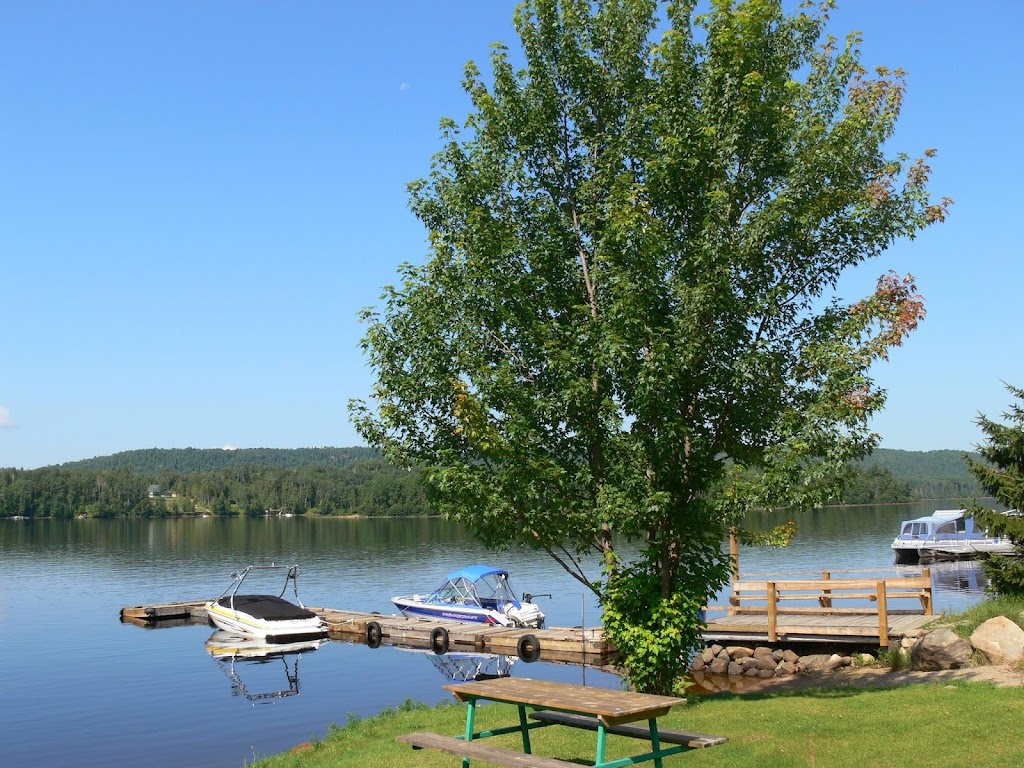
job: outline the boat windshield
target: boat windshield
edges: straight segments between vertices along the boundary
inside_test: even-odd
[[[906,537],[917,538],[928,534],[928,527],[926,523],[920,522],[906,522],[902,531],[902,535]]]
[[[508,582],[507,572],[499,571],[492,571],[474,580],[466,576],[457,576],[451,578],[429,596],[429,602],[466,604],[492,608],[511,603],[518,607],[520,605]]]

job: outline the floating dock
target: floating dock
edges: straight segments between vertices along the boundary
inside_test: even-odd
[[[516,655],[525,660],[538,660],[601,666],[608,664],[615,655],[614,647],[604,639],[602,629],[581,627],[533,629],[503,627],[472,623],[449,622],[337,609],[309,607],[325,621],[330,639],[377,646],[390,645],[433,650],[439,653],[452,652],[486,653]],[[204,600],[126,607],[120,610],[121,621],[149,629],[192,624],[204,625],[209,623]]]

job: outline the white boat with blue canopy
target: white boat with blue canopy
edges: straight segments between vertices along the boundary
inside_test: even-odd
[[[453,621],[482,623],[495,626],[542,628],[545,617],[543,613],[525,594],[522,601],[517,599],[509,583],[507,570],[484,565],[472,565],[450,573],[441,585],[430,594],[393,597],[392,601],[405,617],[412,618],[429,618]]]

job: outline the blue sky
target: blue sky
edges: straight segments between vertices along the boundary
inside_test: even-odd
[[[362,443],[347,418],[347,401],[368,394],[373,379],[359,348],[358,309],[375,303],[401,262],[424,258],[426,233],[408,210],[405,184],[425,175],[439,146],[439,118],[464,119],[469,105],[461,87],[463,65],[475,59],[486,74],[490,42],[516,43],[509,0],[394,0],[388,4],[327,2],[131,2],[34,0],[0,7],[0,262],[0,465],[31,468],[139,448],[348,446]],[[984,439],[974,422],[979,412],[998,418],[1011,402],[1002,381],[1024,386],[1024,368],[1014,318],[1024,269],[1017,253],[1023,88],[1017,74],[1024,3],[992,0],[969,12],[953,0],[846,0],[833,15],[832,34],[863,31],[864,63],[908,69],[909,91],[893,147],[915,155],[936,146],[932,191],[955,199],[950,219],[842,279],[840,295],[860,299],[888,268],[915,275],[929,312],[920,329],[874,373],[889,393],[888,407],[873,423],[886,447],[913,450],[968,449]]]

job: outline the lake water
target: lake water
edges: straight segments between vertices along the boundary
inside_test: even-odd
[[[440,687],[448,680],[439,665],[458,662],[419,652],[330,641],[316,649],[279,658],[230,662],[207,651],[212,627],[186,626],[146,629],[119,622],[122,606],[213,598],[226,587],[232,570],[253,563],[299,563],[299,595],[307,605],[394,613],[391,596],[433,589],[449,571],[478,561],[508,567],[517,591],[552,594],[536,599],[547,615],[547,626],[597,625],[601,617],[592,597],[544,555],[535,552],[489,553],[454,524],[434,519],[205,519],[169,520],[0,520],[0,544],[5,580],[0,595],[0,741],[3,766],[122,766],[239,768],[255,759],[325,735],[329,725],[397,706],[408,698],[431,703],[450,698]],[[897,571],[889,545],[901,520],[956,506],[954,501],[921,505],[821,510],[798,515],[772,514],[749,523],[768,526],[793,518],[800,528],[796,540],[786,549],[741,549],[740,565],[743,576]],[[985,583],[975,562],[933,566],[936,611],[960,611],[982,597]],[[620,688],[618,677],[594,668],[501,658],[513,675]],[[920,569],[903,566],[897,572],[915,576]]]

